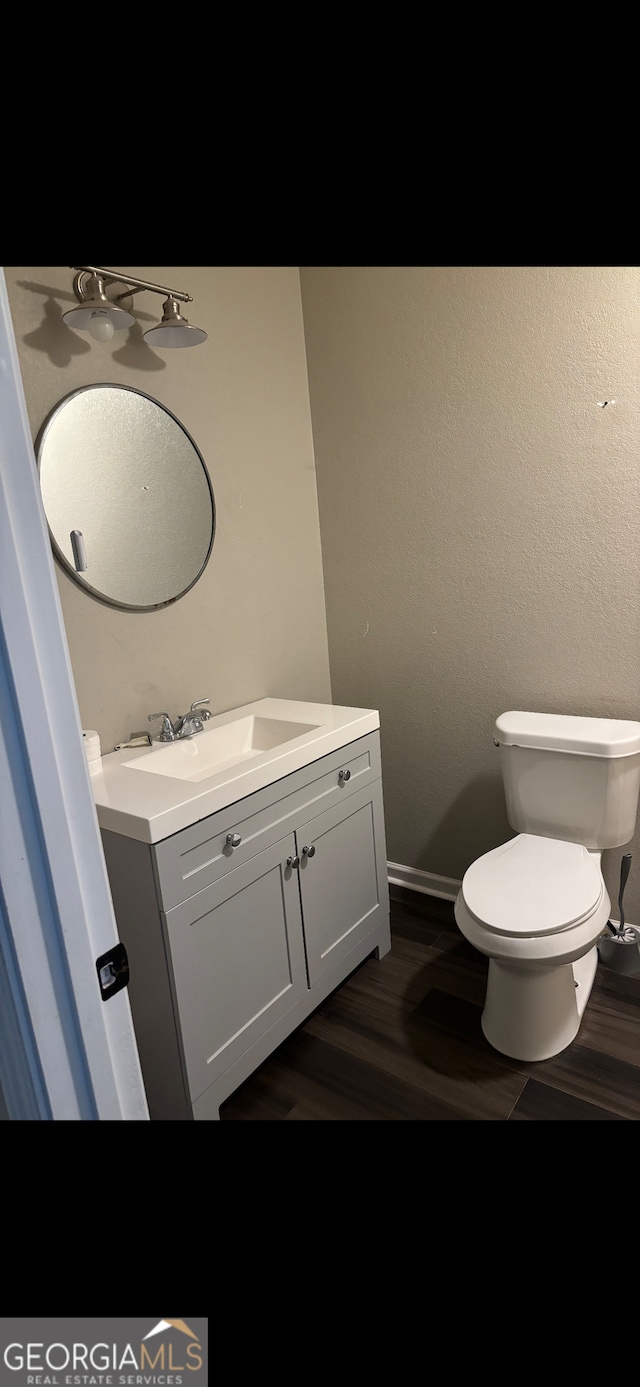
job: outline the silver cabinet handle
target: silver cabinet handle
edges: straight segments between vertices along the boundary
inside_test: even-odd
[[[288,857],[286,863],[287,867],[295,868],[299,867],[300,861],[299,855],[294,857]]]
[[[302,856],[306,856],[310,858],[314,856],[316,851],[315,844],[310,846],[304,846],[302,849]]]
[[[339,780],[348,781],[351,777],[351,773],[349,769],[344,770],[339,770]]]
[[[240,835],[236,833],[229,833],[226,837],[226,843],[233,848],[239,846],[242,840]]]

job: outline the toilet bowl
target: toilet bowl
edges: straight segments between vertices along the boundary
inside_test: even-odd
[[[465,873],[454,909],[456,923],[469,942],[489,958],[486,999],[481,1021],[484,1036],[495,1049],[513,1058],[530,1061],[546,1060],[564,1049],[575,1039],[594,980],[598,961],[597,944],[610,916],[610,901],[602,875],[599,851],[590,851],[578,843],[521,834],[478,858]]]
[[[486,1000],[482,1016],[483,1035],[495,1049],[517,1060],[540,1061],[559,1053],[575,1040],[592,987],[598,962],[597,943],[609,920],[610,902],[601,871],[601,851],[629,843],[635,830],[640,791],[640,722],[510,710],[495,721],[493,742],[499,748],[508,822],[518,835],[475,860],[465,873],[454,908],[457,925],[469,942],[489,958]]]

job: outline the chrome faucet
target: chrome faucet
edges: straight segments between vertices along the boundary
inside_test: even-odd
[[[209,710],[204,706],[210,702],[209,697],[192,703],[190,710],[182,716],[173,724],[168,714],[164,712],[148,715],[148,720],[152,721],[158,718],[162,719],[162,729],[157,739],[164,743],[192,737],[203,730],[203,723],[212,716]]]
[[[177,720],[174,726],[174,733],[176,738],[190,737],[203,730],[203,722],[211,718],[211,712],[204,706],[210,702],[209,697],[192,703],[190,710]]]

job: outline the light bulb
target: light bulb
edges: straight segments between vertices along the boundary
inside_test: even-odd
[[[88,326],[88,330],[91,336],[97,341],[105,342],[111,340],[114,335],[114,326],[108,314],[104,311],[96,311],[92,313]]]

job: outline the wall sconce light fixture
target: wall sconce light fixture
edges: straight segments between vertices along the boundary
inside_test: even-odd
[[[146,290],[166,296],[161,322],[144,333],[145,340],[155,347],[186,347],[203,343],[208,337],[204,330],[191,326],[186,318],[180,313],[179,304],[193,301],[189,294],[97,267],[69,267],[76,271],[73,286],[79,306],[63,314],[63,321],[73,330],[88,331],[96,341],[110,341],[116,332],[131,326],[137,321],[131,312],[133,294]]]

